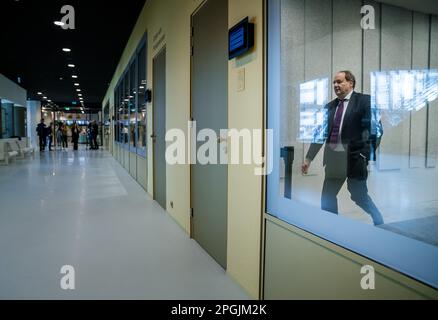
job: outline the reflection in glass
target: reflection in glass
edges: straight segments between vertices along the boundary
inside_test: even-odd
[[[147,73],[146,64],[147,59],[146,54],[146,44],[144,44],[139,52],[138,59],[138,76],[137,93],[138,97],[137,102],[137,118],[138,152],[145,156],[146,154],[146,145],[147,141],[146,136],[146,96],[145,94],[147,86],[146,85],[146,77]]]
[[[137,145],[137,141],[136,126],[137,120],[136,99],[136,93],[135,95],[137,85],[136,80],[136,71],[137,63],[135,58],[134,61],[131,65],[130,70],[130,85],[128,99],[128,106],[130,115],[129,119],[130,119],[129,123],[130,129],[130,145],[131,151],[135,151]]]
[[[390,125],[395,127],[405,120],[410,116],[410,112],[416,112],[426,107],[427,103],[435,101],[438,97],[438,68],[431,70],[405,70],[381,72],[375,72],[371,73],[372,108],[379,113],[384,111]]]
[[[325,131],[326,131],[324,127],[327,122],[327,111],[324,107],[328,101],[328,78],[310,81],[300,85],[300,131],[298,140],[304,143],[318,143],[323,144],[326,139]]]
[[[129,139],[129,132],[130,122],[129,115],[130,117],[129,102],[129,94],[130,96],[129,87],[129,83],[130,79],[129,74],[129,69],[128,71],[125,75],[124,79],[123,96],[123,127],[122,131],[123,139],[123,143],[127,146],[130,140]]]
[[[362,30],[358,3],[349,1],[269,0],[267,81],[268,95],[268,128],[274,131],[274,153],[273,172],[267,179],[267,212],[275,217],[355,252],[427,282],[437,288],[437,269],[427,264],[429,256],[435,263],[438,244],[438,199],[435,186],[438,179],[438,75],[436,48],[437,38],[437,15],[425,15],[395,6],[381,5],[381,10],[376,11],[376,21],[380,21],[378,30]],[[340,91],[333,88],[330,80],[339,70],[351,70],[357,79],[353,101],[336,101]],[[330,79],[326,89],[321,79]],[[363,101],[361,107],[357,102],[358,97]],[[327,115],[320,113],[327,106]],[[400,252],[398,244],[404,247]]]

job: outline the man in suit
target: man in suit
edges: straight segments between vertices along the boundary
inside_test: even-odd
[[[371,131],[371,96],[354,92],[356,81],[354,75],[349,71],[342,71],[335,75],[333,84],[335,93],[338,98],[331,102],[325,107],[328,115],[328,123],[326,127],[326,133],[327,139],[325,144],[324,153],[325,178],[321,200],[321,209],[338,214],[337,195],[346,181],[352,200],[360,207],[371,216],[375,225],[380,225],[384,223],[382,215],[368,194],[367,182],[368,174],[368,164],[370,160],[372,144]],[[322,147],[322,144],[311,144],[302,168],[303,174],[307,174],[312,162]]]
[[[44,122],[45,122],[44,118],[42,118],[40,124],[37,125],[36,131],[38,135],[39,139],[40,152],[42,152],[45,150],[46,146],[47,128]]]

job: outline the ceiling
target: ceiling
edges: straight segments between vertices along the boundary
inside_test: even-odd
[[[61,108],[73,106],[73,102],[79,103],[77,87],[83,95],[85,108],[99,109],[120,58],[146,0],[113,1],[93,0],[44,1],[26,0],[0,0],[0,73],[17,83],[28,91],[28,98],[32,100],[44,100],[38,91]],[[61,13],[61,8],[68,4],[75,8],[75,30],[64,30],[53,23],[60,20],[66,15]],[[70,48],[71,52],[63,52],[62,48]],[[69,68],[67,64],[74,64],[76,68]],[[71,75],[77,75],[78,79],[73,79]],[[76,88],[74,83],[80,83]]]

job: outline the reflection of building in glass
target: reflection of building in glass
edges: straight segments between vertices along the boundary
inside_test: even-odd
[[[411,111],[415,112],[420,110],[426,106],[428,102],[432,102],[438,98],[438,68],[431,70],[413,70],[405,71],[401,70],[397,71],[377,72],[371,73],[372,108],[375,114],[379,114],[379,111],[385,112],[391,125],[396,126],[409,116]]]
[[[300,123],[298,140],[307,143],[318,143],[323,144],[326,139],[325,124],[326,126],[327,113],[324,107],[328,102],[328,78],[323,79],[319,79],[307,82],[300,85]]]

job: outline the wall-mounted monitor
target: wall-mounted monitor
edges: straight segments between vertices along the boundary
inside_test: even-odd
[[[254,24],[250,23],[248,17],[247,17],[229,30],[229,60],[242,55],[249,51],[254,45]]]

